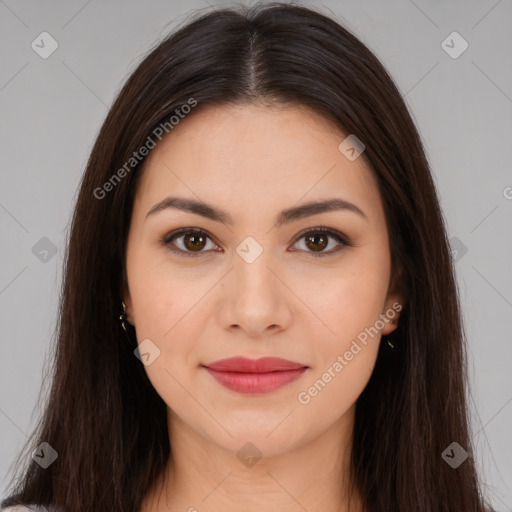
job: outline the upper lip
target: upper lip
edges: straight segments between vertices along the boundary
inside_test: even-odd
[[[263,373],[277,371],[282,371],[303,368],[307,367],[307,365],[280,358],[272,357],[265,357],[258,359],[250,359],[239,356],[220,360],[204,365],[205,366],[211,369],[219,371],[237,372],[258,373]]]

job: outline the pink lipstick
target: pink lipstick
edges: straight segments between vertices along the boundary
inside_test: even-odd
[[[308,366],[303,364],[279,358],[271,357],[265,357],[255,360],[250,359],[243,357],[234,357],[217,361],[204,366],[207,371],[222,385],[234,391],[242,393],[250,393],[255,394],[271,392],[297,379],[304,373]]]

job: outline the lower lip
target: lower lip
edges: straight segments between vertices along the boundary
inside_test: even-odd
[[[206,367],[204,368],[222,385],[234,391],[241,393],[268,393],[296,380],[302,375],[307,368],[305,367],[297,369],[264,373],[253,373],[233,372],[219,371]]]

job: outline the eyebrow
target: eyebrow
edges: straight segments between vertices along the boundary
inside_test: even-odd
[[[278,215],[275,222],[277,227],[304,218],[322,213],[342,210],[352,212],[361,216],[368,222],[366,214],[358,207],[354,204],[341,198],[330,199],[310,202],[294,207],[282,210]],[[156,204],[150,209],[146,215],[146,219],[150,216],[167,209],[177,209],[189,213],[199,215],[208,219],[230,225],[233,225],[233,219],[229,213],[223,210],[203,202],[191,199],[169,196]]]

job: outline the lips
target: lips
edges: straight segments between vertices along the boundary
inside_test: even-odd
[[[236,372],[259,373],[264,373],[276,371],[291,370],[307,367],[307,365],[279,358],[271,357],[264,357],[256,360],[252,360],[244,357],[235,357],[221,360],[205,365],[206,366],[211,369],[221,371]]]
[[[210,375],[218,382],[222,385],[234,391],[242,393],[264,393],[272,391],[292,382],[298,378],[307,370],[308,366],[303,364],[279,358],[271,357],[266,357],[254,360],[243,357],[235,357],[217,361],[204,366]]]

